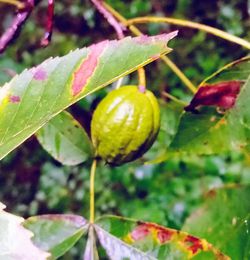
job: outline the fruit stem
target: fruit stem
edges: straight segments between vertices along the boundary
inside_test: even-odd
[[[139,86],[139,90],[144,93],[146,89],[146,82],[145,69],[143,68],[139,68],[138,70]]]
[[[90,216],[89,220],[90,224],[93,224],[95,219],[95,187],[95,176],[97,161],[95,158],[92,163],[90,174]]]
[[[248,49],[250,49],[250,42],[247,41],[238,37],[216,28],[206,25],[190,21],[167,17],[137,17],[139,18],[134,18],[127,21],[127,26],[140,23],[144,24],[145,23],[165,23],[177,25],[191,28],[200,30],[214,35],[242,46]]]
[[[196,88],[195,86],[186,76],[175,64],[175,63],[165,56],[162,56],[161,58],[165,63],[165,64],[169,66],[169,67],[178,77],[186,86],[192,93],[196,93]],[[132,32],[133,34],[138,36],[142,35],[142,33],[136,26],[132,25],[128,26],[127,22],[129,21],[105,2],[103,2],[103,6],[118,20]]]

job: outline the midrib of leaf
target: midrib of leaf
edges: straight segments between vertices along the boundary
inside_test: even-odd
[[[200,84],[200,86],[203,85],[212,80],[218,81],[217,79],[221,77],[221,74],[226,73],[226,75],[231,75],[238,74],[240,75],[246,73],[249,75],[250,71],[250,67],[246,70],[234,71],[234,69],[240,69],[238,68],[238,64],[240,65],[243,63],[247,64],[245,65],[250,65],[250,55],[249,55],[242,58],[227,64],[212,74],[203,80]],[[237,78],[232,78],[235,80],[237,80]]]
[[[82,227],[82,228],[78,230],[73,234],[71,235],[72,236],[63,241],[59,244],[50,249],[49,248],[49,252],[54,256],[55,255],[55,251],[57,251],[59,247],[59,250],[61,250],[60,247],[65,243],[72,238],[72,237],[77,236],[78,238],[73,245],[80,239],[87,230],[89,225],[88,223],[86,224]],[[56,259],[62,255],[63,254],[59,255],[55,258],[53,259]]]
[[[143,257],[147,257],[144,259],[156,260],[158,259],[154,257],[150,255],[149,255],[142,251],[126,243],[120,239],[116,237],[99,226],[95,225],[94,226],[96,230],[97,236],[100,243],[102,244],[99,238],[98,233],[98,229],[102,230],[100,231],[106,234],[105,235],[110,237],[116,241],[120,244],[126,247],[133,252],[134,251],[141,255]]]

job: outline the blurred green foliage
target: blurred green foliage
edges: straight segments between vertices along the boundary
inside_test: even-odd
[[[96,176],[96,203],[97,215],[111,213],[155,222],[174,228],[181,228],[186,218],[204,199],[209,189],[235,183],[250,183],[250,163],[247,155],[235,153],[205,157],[188,156],[180,158],[171,157],[164,163],[148,165],[142,164],[147,160],[152,160],[161,154],[161,150],[169,141],[166,132],[162,131],[151,150],[141,160],[115,168],[100,164]],[[32,215],[47,213],[66,213],[71,212],[88,216],[89,212],[89,178],[90,162],[73,167],[65,167],[53,160],[39,145],[33,136],[0,163],[0,201],[7,205],[9,211],[25,217]],[[48,57],[64,55],[72,49],[79,48],[107,38],[112,39],[117,36],[105,20],[93,7],[89,1],[79,0],[75,1],[63,0],[56,1],[54,33],[51,44],[45,49],[38,48],[37,44],[43,35],[46,18],[46,2],[42,0],[25,25],[19,37],[0,58],[0,85],[9,80],[13,72],[19,72],[26,68],[38,64]],[[168,1],[150,0],[152,1],[136,0],[123,1],[110,0],[106,1],[127,18],[148,15],[170,16],[199,22],[214,26],[241,37],[249,38],[250,34],[249,14],[246,1],[241,0],[219,1],[192,1],[188,0]],[[203,79],[227,63],[248,53],[241,47],[206,34],[185,28],[179,28],[179,37],[170,44],[174,50],[169,56],[195,84],[199,84]],[[186,101],[190,100],[191,94],[177,77],[164,63],[158,61],[146,67],[148,87],[160,98],[164,90]],[[89,130],[89,123],[93,110],[99,101],[110,89],[106,88],[84,99],[70,109],[73,115]],[[156,34],[177,29],[173,26],[151,24],[139,26],[145,33]],[[0,8],[3,18],[0,28],[1,33],[6,29],[13,15],[13,10],[2,4]],[[124,78],[124,83],[137,83],[137,74]],[[64,259],[70,259],[78,252],[74,249]],[[175,116],[171,115],[170,124],[174,124]],[[163,114],[165,109],[163,104],[162,109]]]

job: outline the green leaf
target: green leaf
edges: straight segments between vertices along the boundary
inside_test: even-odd
[[[164,103],[160,104],[161,121],[160,130],[156,141],[151,149],[147,152],[146,156],[148,160],[145,164],[157,164],[165,160],[171,156],[169,151],[166,156],[166,150],[175,136],[178,129],[178,127],[181,115],[183,112],[184,107],[185,106],[171,102],[169,103]]]
[[[212,254],[221,255],[221,259],[226,259],[228,258],[203,239],[201,239],[180,231],[160,226],[153,223],[137,221],[120,217],[112,216],[107,216],[99,219],[95,225],[97,236],[101,245],[105,250],[110,260],[116,260],[129,259],[133,260],[142,259],[156,259],[161,260],[170,259],[174,259],[178,260],[191,258],[197,255],[201,252],[212,252]]]
[[[46,150],[58,161],[65,165],[76,165],[81,163],[87,160],[93,154],[93,150],[91,142],[88,135],[79,123],[67,112],[63,111],[58,115],[51,120],[43,127],[36,133],[36,135],[40,143],[43,147]]]
[[[200,85],[217,83],[223,81],[238,80],[242,81],[246,81],[250,74],[250,56],[246,56],[242,58],[231,63],[226,65],[214,73],[203,81]]]
[[[49,59],[38,66],[29,70],[24,71],[3,86],[0,90],[0,159],[11,151],[63,110],[87,95],[94,92],[118,79],[118,78],[128,74],[158,58],[158,57],[171,51],[166,45],[169,40],[177,35],[177,31],[173,33],[149,37],[143,36],[134,38],[128,37],[118,41],[106,41],[93,45],[88,48],[80,49],[71,52],[64,57]]]
[[[250,139],[250,110],[249,106],[250,100],[250,61],[248,57],[242,60],[229,65],[222,70],[217,74],[215,76],[214,83],[218,75],[221,80],[222,74],[224,80],[240,80],[246,83],[241,88],[240,94],[238,96],[234,107],[223,113],[213,108],[203,107],[197,114],[193,113],[187,112],[182,115],[177,133],[170,147],[172,151],[185,152],[199,154],[211,154],[224,152],[232,150],[241,150],[243,149],[248,152],[250,151],[250,147],[249,143]],[[208,80],[212,81],[212,77]]]
[[[0,202],[0,259],[9,260],[15,259],[22,260],[30,260],[35,259],[40,260],[44,260],[51,255],[42,250],[37,247],[32,243],[31,238],[33,235],[29,230],[25,229],[22,225],[24,219],[9,213],[3,210],[6,207]]]
[[[203,237],[233,259],[240,259],[245,260],[250,259],[250,205],[249,201],[250,195],[250,187],[233,187],[229,188],[225,188],[211,191],[208,195],[208,197],[203,206],[192,214],[187,220],[183,228],[186,231],[200,237]],[[206,259],[205,257],[200,259]]]
[[[28,218],[24,223],[25,227],[30,230],[34,233],[33,241],[36,246],[43,250],[50,252],[53,260],[61,256],[65,253],[81,238],[83,234],[87,231],[88,227],[87,221],[82,217],[74,215],[42,215]]]

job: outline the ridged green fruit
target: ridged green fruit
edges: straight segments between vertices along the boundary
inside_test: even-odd
[[[124,86],[111,92],[101,101],[94,112],[91,124],[91,135],[93,144],[96,150],[96,154],[108,163],[112,165],[120,165],[124,163],[132,161],[140,157],[151,147],[157,136],[160,124],[160,111],[158,103],[153,93],[147,90],[144,93],[139,90],[137,86]]]

